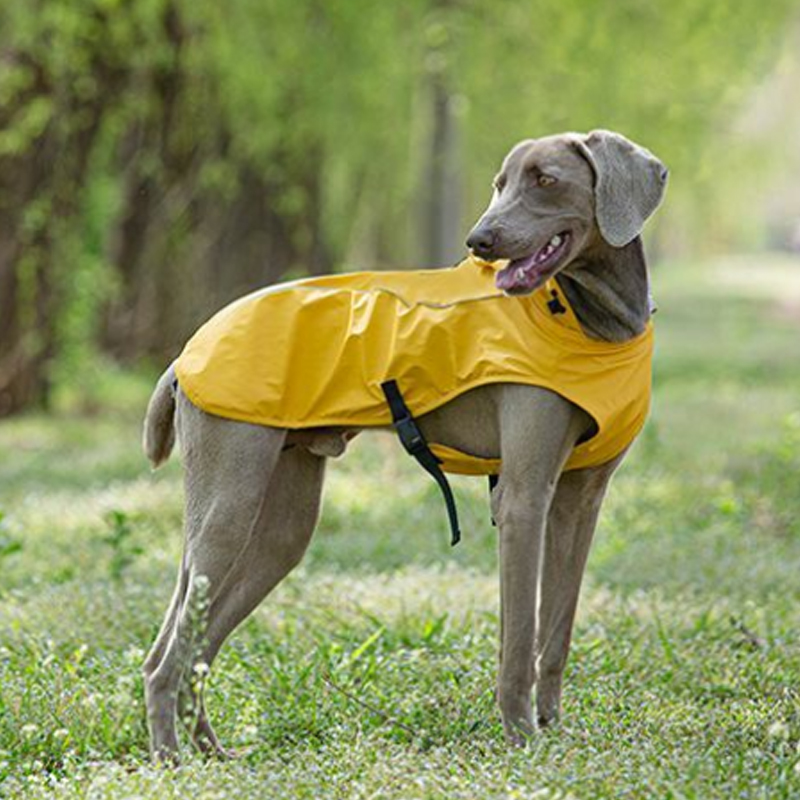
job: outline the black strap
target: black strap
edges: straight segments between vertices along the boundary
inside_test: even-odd
[[[497,485],[499,481],[499,475],[495,474],[490,474],[488,478],[490,501],[490,509],[491,507],[491,496],[493,491]],[[493,515],[490,510],[490,519],[492,526],[496,526],[496,521]]]
[[[451,488],[439,465],[440,461],[430,450],[423,435],[406,405],[395,380],[390,380],[380,384],[391,412],[394,427],[405,450],[435,479],[443,494],[447,510],[451,532],[451,545],[454,546],[459,543],[461,537],[455,501]]]

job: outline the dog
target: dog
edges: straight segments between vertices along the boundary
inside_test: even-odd
[[[600,130],[584,135],[571,133],[522,141],[511,149],[493,183],[493,198],[465,241],[472,256],[454,272],[481,282],[481,299],[490,295],[498,308],[518,309],[544,293],[557,323],[573,324],[571,347],[590,349],[597,364],[634,348],[646,374],[630,394],[644,410],[625,436],[593,459],[574,461],[608,427],[603,412],[545,378],[493,377],[467,386],[464,392],[413,410],[425,439],[492,465],[500,476],[490,498],[500,549],[501,639],[497,695],[506,739],[522,746],[540,726],[550,725],[560,716],[562,683],[583,572],[601,504],[611,477],[642,424],[649,397],[649,354],[652,348],[651,298],[641,231],[664,195],[668,172],[658,157],[619,134]],[[224,372],[237,357],[235,336],[218,349],[217,323],[213,319],[160,378],[149,403],[144,428],[144,449],[155,468],[169,456],[178,433],[185,463],[185,543],[178,579],[166,617],[143,667],[151,751],[158,760],[178,758],[177,719],[190,718],[193,743],[205,753],[227,756],[207,717],[201,690],[191,690],[188,680],[195,662],[210,666],[226,638],[301,560],[317,523],[326,458],[342,454],[351,438],[363,428],[389,427],[388,410],[365,423],[316,416],[305,426],[279,416],[270,405],[262,414],[227,413],[225,404],[204,403],[198,384],[210,392],[241,380]],[[335,276],[299,288],[320,295],[337,286]],[[257,309],[265,294],[229,306],[233,313]],[[394,290],[383,285],[391,276],[377,279],[381,300],[373,303],[378,313]],[[491,329],[491,319],[474,304],[479,329]],[[616,391],[624,395],[631,375],[617,380]],[[327,356],[321,353],[315,369],[328,368]],[[568,362],[550,360],[553,375]],[[246,364],[270,360],[255,353]],[[535,341],[527,350],[536,354],[543,346]],[[192,610],[205,603],[203,616]]]

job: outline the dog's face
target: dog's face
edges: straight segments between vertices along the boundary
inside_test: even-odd
[[[468,237],[467,244],[477,256],[489,260],[507,259],[511,262],[497,274],[496,285],[509,294],[524,294],[533,291],[568,264],[575,253],[583,251],[589,240],[596,232],[592,168],[573,143],[561,136],[519,142],[508,154],[493,182],[494,191],[490,204]]]
[[[619,135],[605,131],[596,131],[587,135],[565,134],[521,142],[510,150],[494,180],[494,191],[490,204],[469,235],[467,245],[478,257],[488,260],[508,259],[510,263],[497,273],[496,285],[508,294],[526,294],[532,292],[601,240],[618,247],[625,245],[639,233],[644,222],[660,201],[666,180],[666,168],[646,150]]]

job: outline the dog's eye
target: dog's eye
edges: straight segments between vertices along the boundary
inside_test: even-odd
[[[537,178],[537,185],[541,187],[549,187],[557,183],[557,180],[554,176],[546,174],[540,174]]]

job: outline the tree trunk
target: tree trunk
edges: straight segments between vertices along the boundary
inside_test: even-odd
[[[126,74],[115,64],[116,54],[106,52],[102,34],[91,41],[96,47],[88,51],[86,71],[94,80],[94,91],[86,92],[46,62],[47,54],[38,58],[31,52],[8,50],[2,54],[5,65],[23,68],[31,77],[28,87],[0,110],[0,129],[13,129],[17,118],[35,101],[50,103],[52,109],[42,131],[17,149],[0,157],[0,354],[0,416],[9,415],[32,405],[48,405],[51,382],[50,369],[57,351],[61,304],[69,280],[70,260],[90,159],[108,105],[118,97]],[[99,15],[93,21],[101,32],[106,19]]]
[[[461,202],[462,190],[460,174],[459,120],[455,110],[457,99],[449,93],[440,76],[434,76],[432,87],[432,130],[430,144],[429,166],[426,179],[427,189],[425,241],[426,245],[425,260],[431,266],[449,265],[457,261],[463,252],[461,221]]]
[[[423,182],[423,207],[425,215],[423,226],[424,260],[428,266],[451,265],[460,258],[464,250],[461,226],[462,170],[460,132],[459,98],[452,88],[454,82],[451,77],[451,46],[448,21],[458,10],[458,0],[431,0],[430,24],[436,33],[427,58],[428,67],[427,80],[430,102],[430,119],[429,150]]]

